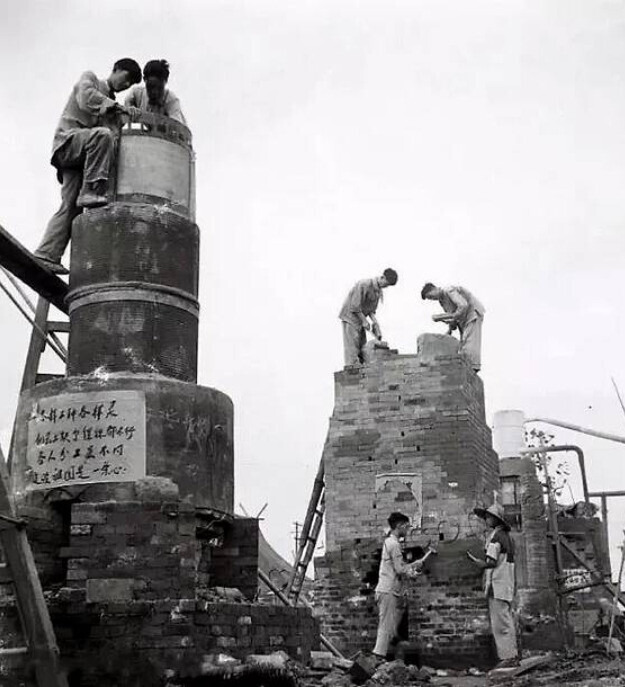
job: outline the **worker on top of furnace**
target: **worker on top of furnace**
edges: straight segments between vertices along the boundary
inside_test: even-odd
[[[474,370],[478,372],[481,367],[481,332],[485,309],[478,299],[467,289],[460,286],[438,287],[428,282],[423,287],[421,293],[421,299],[437,300],[446,312],[433,315],[432,319],[437,322],[444,322],[448,324],[448,334],[451,334],[457,327],[460,333],[460,352],[465,355]]]
[[[484,571],[484,591],[488,601],[490,622],[499,660],[497,668],[505,668],[518,665],[518,652],[515,623],[512,612],[512,605],[515,593],[514,543],[509,535],[510,527],[503,517],[503,507],[496,503],[486,509],[476,507],[473,512],[485,521],[486,525],[492,530],[485,543],[485,560],[480,559],[467,551],[467,557],[479,568]]]
[[[410,519],[401,512],[392,512],[387,519],[391,531],[384,541],[382,549],[379,571],[379,580],[375,590],[375,596],[378,606],[379,618],[376,641],[373,653],[377,658],[386,659],[390,648],[398,639],[399,628],[403,617],[408,611],[407,592],[405,581],[419,573],[423,567],[423,559],[416,560],[411,563],[404,562],[400,540],[406,537],[410,528]]]
[[[186,125],[186,121],[181,109],[180,102],[176,95],[170,90],[166,88],[170,73],[169,63],[165,60],[150,60],[145,65],[143,71],[144,85],[134,86],[126,97],[125,102],[126,107],[133,106],[145,112],[150,112],[166,116]]]
[[[397,272],[391,268],[386,268],[381,276],[375,278],[361,280],[356,283],[349,292],[339,313],[339,317],[342,322],[344,350],[344,366],[351,366],[363,363],[363,348],[366,343],[366,331],[371,331],[378,340],[382,339],[381,329],[375,315],[378,304],[383,298],[382,290],[397,283],[398,277]]]
[[[135,117],[139,110],[127,110],[115,101],[115,93],[123,91],[141,80],[141,71],[137,62],[129,58],[116,61],[107,80],[101,80],[91,71],[84,72],[74,86],[63,111],[54,136],[51,163],[57,170],[57,178],[62,184],[62,204],[49,222],[41,242],[34,254],[40,263],[55,273],[67,275],[68,271],[61,264],[61,258],[70,239],[72,222],[83,208],[92,208],[107,204],[109,170],[114,148],[114,134],[111,127],[115,127],[119,113],[125,113]]]

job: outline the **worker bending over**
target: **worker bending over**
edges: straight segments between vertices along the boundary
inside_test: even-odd
[[[366,343],[366,331],[370,331],[380,341],[382,337],[381,329],[375,315],[379,303],[383,297],[382,290],[397,283],[398,277],[397,272],[391,268],[386,268],[381,276],[375,278],[361,280],[356,283],[349,292],[343,304],[338,317],[342,322],[344,350],[344,366],[352,366],[364,363],[363,350]]]
[[[421,292],[421,299],[437,300],[445,312],[431,317],[435,321],[440,321],[448,324],[448,333],[450,334],[457,328],[460,333],[460,352],[464,354],[474,370],[478,372],[481,367],[481,333],[485,309],[478,299],[467,289],[460,286],[438,287],[428,282],[424,286]]]
[[[125,102],[126,107],[135,107],[144,112],[151,112],[168,117],[186,125],[186,121],[181,109],[180,102],[176,95],[166,87],[170,74],[170,67],[168,61],[162,60],[151,60],[146,63],[143,70],[144,85],[134,86],[126,97]]]
[[[138,110],[123,108],[115,99],[115,94],[128,88],[141,80],[141,71],[138,63],[128,57],[115,62],[111,73],[106,80],[101,80],[91,71],[84,72],[74,86],[60,118],[53,140],[51,163],[57,170],[57,177],[61,185],[61,206],[49,221],[42,240],[35,252],[35,256],[41,264],[57,274],[67,274],[68,270],[61,265],[61,259],[70,239],[72,222],[82,210],[108,204],[108,182],[114,147],[114,131],[120,112],[137,116]]]

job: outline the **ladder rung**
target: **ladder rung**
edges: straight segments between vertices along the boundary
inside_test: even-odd
[[[0,657],[27,654],[29,650],[28,651],[28,647],[17,647],[11,648],[0,649]]]
[[[0,584],[5,584],[12,583],[13,579],[7,565],[5,564],[0,564]]]
[[[48,331],[52,332],[56,332],[69,333],[69,321],[47,321],[47,327]]]

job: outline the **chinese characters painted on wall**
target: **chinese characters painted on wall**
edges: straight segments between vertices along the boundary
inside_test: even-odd
[[[40,400],[34,404],[28,421],[27,478],[27,489],[47,489],[55,487],[100,482],[118,482],[133,481],[145,476],[145,395],[135,391],[102,391],[59,395],[49,399]]]

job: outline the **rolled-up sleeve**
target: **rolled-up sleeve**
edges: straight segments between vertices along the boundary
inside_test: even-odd
[[[486,548],[486,557],[491,558],[496,561],[497,561],[501,552],[501,544],[495,541],[491,541]]]
[[[399,543],[393,543],[390,551],[390,555],[393,567],[397,575],[401,576],[406,574],[412,570],[411,566],[405,563],[402,556],[401,547]]]

